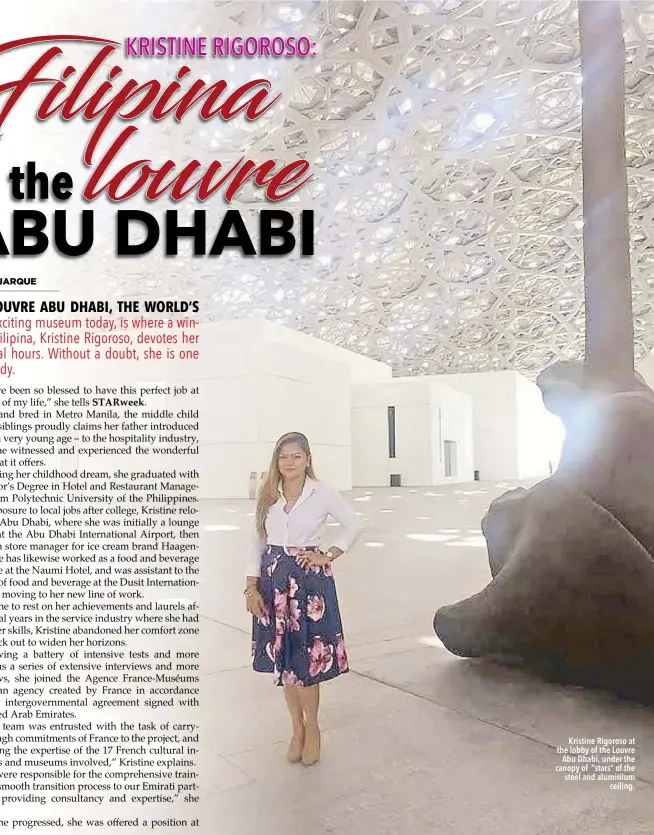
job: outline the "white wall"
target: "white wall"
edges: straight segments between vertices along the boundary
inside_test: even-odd
[[[231,498],[248,497],[250,490],[250,474],[267,470],[276,440],[287,431],[301,431],[309,438],[318,475],[340,490],[351,490],[351,417],[350,378],[343,365],[311,354],[281,340],[268,340],[264,331],[245,326],[241,329],[239,323],[203,325],[201,362],[196,364],[195,375],[201,378],[201,401],[200,464],[203,498]]]
[[[358,387],[352,390],[352,482],[354,487],[386,487],[390,485],[389,475],[391,471],[390,460],[388,456],[388,429],[387,406],[366,400]]]
[[[214,323],[200,326],[200,330],[213,335],[218,334],[224,339],[239,342],[279,344],[292,348],[298,353],[339,364],[344,373],[348,374],[353,384],[360,384],[389,381],[393,376],[390,366],[276,323],[264,319],[252,318]]]
[[[468,482],[474,479],[474,462],[473,403],[470,395],[445,387],[440,384],[431,382],[432,410],[432,438],[433,484],[452,482]],[[456,468],[452,479],[445,476],[444,441],[454,441],[456,446]]]
[[[235,498],[250,495],[250,473],[266,470],[275,440],[286,431],[303,431],[311,441],[318,474],[341,491],[356,486],[389,486],[391,473],[400,473],[404,487],[473,480],[475,468],[483,480],[538,478],[549,474],[549,461],[557,462],[562,436],[561,425],[544,410],[537,387],[514,371],[392,379],[390,367],[273,323],[254,319],[198,325],[202,357],[199,362],[169,362],[160,378],[172,384],[200,385],[201,399],[176,397],[175,408],[200,407],[201,416],[199,468],[202,474],[203,498]],[[388,458],[388,427],[387,406],[396,406],[396,459]],[[456,442],[456,476],[446,479],[443,441]]]
[[[403,485],[431,484],[432,461],[430,420],[431,416],[430,387],[427,382],[412,385],[395,381],[386,383],[356,386],[352,388],[353,440],[353,484],[359,487],[389,486],[391,473],[401,473]],[[396,448],[396,458],[389,458],[388,406],[395,406]]]
[[[352,466],[353,484],[358,487],[389,486],[391,473],[401,474],[402,486],[429,486],[437,483],[472,481],[472,400],[465,395],[436,384],[428,378],[397,378],[387,383],[356,386],[352,388]],[[446,479],[442,449],[442,440],[455,441],[457,446],[457,471],[454,477]],[[396,455],[394,459],[389,458],[388,406],[395,406]]]
[[[139,363],[108,361],[89,363],[79,361],[51,362],[42,370],[43,384],[70,385],[70,379],[93,387],[96,383],[107,386],[154,384],[187,387],[189,395],[148,397],[151,407],[175,410],[200,410],[199,455],[150,457],[148,465],[155,469],[196,468],[201,472],[201,498],[244,498],[250,496],[250,474],[267,470],[275,441],[287,431],[301,430],[310,440],[318,476],[344,492],[352,488],[351,411],[351,382],[373,382],[391,379],[390,367],[261,319],[200,324],[193,331],[199,336],[199,360],[150,360]],[[144,469],[142,456],[104,456],[103,468]],[[77,462],[62,457],[61,468],[77,466]],[[198,387],[199,395],[189,394],[192,387]],[[30,382],[38,385],[36,373]]]
[[[437,375],[435,379],[471,396],[473,404],[474,469],[479,471],[481,481],[519,478],[518,454],[516,441],[517,433],[517,416],[515,371],[498,371],[497,372],[445,375]]]
[[[548,413],[543,405],[539,389],[534,383],[514,370],[452,375],[439,375],[434,378],[471,395],[473,402],[474,469],[478,470],[482,481],[541,478],[550,475],[549,463],[557,465],[563,436],[562,427],[558,419]]]

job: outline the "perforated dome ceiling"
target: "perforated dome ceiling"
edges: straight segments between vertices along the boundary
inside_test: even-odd
[[[388,362],[402,374],[513,368],[532,375],[556,357],[576,357],[583,351],[583,311],[579,46],[576,3],[469,2],[448,0],[444,2],[282,4],[262,4],[269,18],[310,19],[309,30],[318,34],[324,50],[319,70],[299,72],[286,95],[288,111],[273,133],[314,163],[321,173],[312,195],[320,218],[317,257],[312,262],[285,261],[216,279],[216,316],[239,316],[261,312],[314,335]],[[654,191],[650,159],[653,143],[654,4],[639,2],[624,7],[626,43],[628,47],[627,100],[634,291],[638,356],[654,346],[651,216]],[[245,4],[227,4],[223,10],[236,17]]]
[[[184,123],[184,136],[140,131],[150,156],[168,158],[174,145],[178,158],[238,159],[246,149],[252,159],[304,157],[312,162],[317,177],[286,209],[316,209],[316,257],[308,258],[145,259],[129,264],[106,263],[97,280],[116,296],[187,297],[191,292],[205,301],[206,318],[221,319],[263,315],[320,338],[390,363],[398,373],[413,374],[512,368],[533,375],[555,358],[580,356],[583,346],[583,313],[579,43],[575,3],[462,0],[427,2],[190,2],[182,4],[150,3],[147,33],[261,34],[281,28],[290,35],[304,33],[320,44],[319,58],[295,63],[236,61],[228,65],[228,78],[266,74],[283,93],[283,104],[252,124],[207,125],[203,135],[194,121]],[[628,57],[626,102],[637,357],[654,347],[652,218],[654,125],[654,3],[623,4]],[[120,19],[105,12],[112,4],[97,4],[105,10],[101,32],[126,37],[125,24],[146,16],[120,3]],[[215,79],[225,75],[225,61],[206,65]],[[246,196],[237,207],[249,212],[256,198]],[[158,74],[178,67],[173,61],[157,65]],[[217,217],[226,207],[216,201],[209,210]]]

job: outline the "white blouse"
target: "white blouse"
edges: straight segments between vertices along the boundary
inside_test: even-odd
[[[362,531],[362,526],[357,514],[337,491],[322,483],[307,477],[302,493],[289,513],[285,513],[286,499],[282,494],[277,502],[271,506],[266,519],[267,540],[260,539],[255,527],[255,533],[248,557],[246,576],[259,577],[261,569],[261,557],[267,545],[276,545],[291,548],[302,548],[319,546],[321,529],[330,515],[344,528],[339,536],[331,545],[345,552],[352,547]]]

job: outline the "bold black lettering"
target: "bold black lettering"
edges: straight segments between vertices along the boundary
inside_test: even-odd
[[[69,244],[67,240],[67,212],[64,210],[56,210],[54,213],[54,242],[57,249],[61,254],[72,257],[77,257],[86,254],[92,248],[94,241],[94,214],[93,210],[83,210],[81,214],[81,240],[79,244],[75,245]]]
[[[21,185],[25,175],[18,166],[14,166],[10,171],[8,178],[11,184],[11,192],[13,200],[20,200],[24,199],[24,194]]]
[[[13,227],[13,256],[33,256],[42,254],[47,250],[49,242],[47,236],[43,231],[46,227],[47,221],[44,213],[33,210],[18,210],[13,213],[14,220]],[[36,243],[29,245],[25,242],[32,237]],[[27,221],[33,221],[33,226],[26,226]]]
[[[38,172],[34,162],[28,162],[25,181],[26,185],[25,191],[27,200],[32,200],[37,199],[36,193],[38,184],[39,190],[39,195],[38,199],[43,201],[49,199],[49,187],[48,176],[43,172]]]
[[[147,212],[139,210],[119,210],[116,215],[116,226],[117,256],[136,256],[148,253],[157,245],[160,235],[159,225],[156,219]],[[146,232],[146,239],[140,243],[129,243],[129,236],[130,224],[133,220],[144,225]]]
[[[295,237],[290,231],[293,226],[293,217],[291,213],[281,210],[262,210],[260,214],[260,256],[280,256],[289,254],[295,248]],[[272,239],[281,239],[281,243],[274,245]],[[279,222],[279,225],[272,226],[274,221]]]
[[[203,210],[194,211],[194,221],[192,226],[186,227],[182,227],[178,226],[177,221],[178,212],[174,210],[170,210],[166,212],[166,247],[165,252],[166,256],[178,255],[178,241],[180,237],[190,237],[194,239],[194,244],[193,255],[205,255],[206,251],[206,212]]]
[[[60,172],[53,177],[52,184],[52,196],[58,200],[66,200],[70,198],[72,193],[73,181],[71,175],[66,172]]]
[[[256,250],[251,240],[244,222],[238,210],[228,210],[225,214],[224,218],[214,240],[213,244],[209,253],[210,256],[221,255],[225,247],[237,247],[242,249],[245,256],[252,256],[256,255]],[[230,235],[233,226],[235,232],[235,236]]]
[[[303,210],[301,213],[301,256],[313,256],[315,247],[314,242],[314,210]]]

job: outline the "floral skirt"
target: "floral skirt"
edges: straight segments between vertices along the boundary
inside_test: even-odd
[[[310,686],[332,679],[349,670],[336,591],[331,566],[302,568],[297,564],[295,553],[280,546],[268,546],[263,555],[259,587],[264,603],[264,615],[253,622],[253,666],[255,671],[273,673],[276,684]]]

